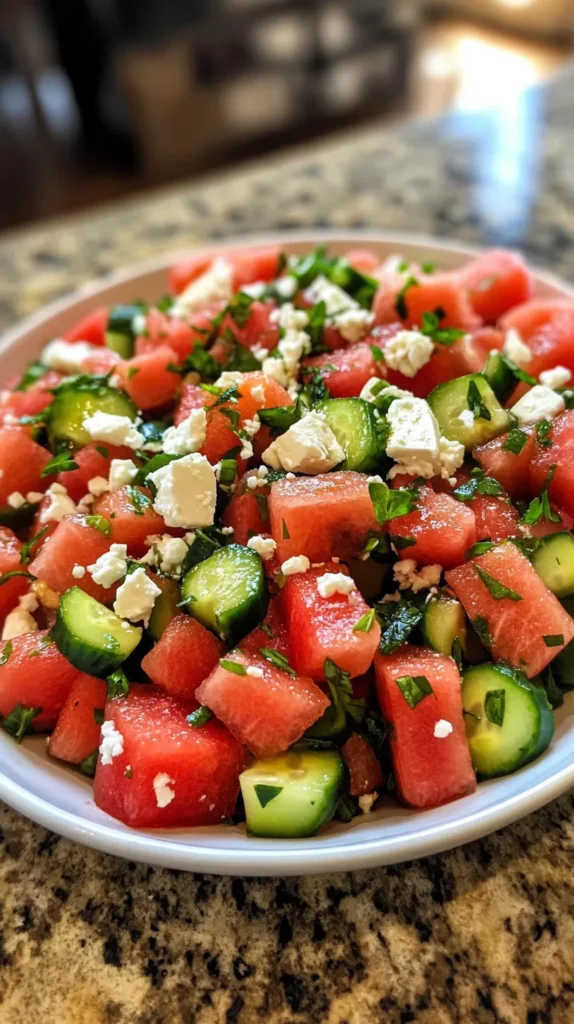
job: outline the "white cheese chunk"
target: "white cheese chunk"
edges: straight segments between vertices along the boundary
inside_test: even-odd
[[[113,584],[126,575],[127,569],[127,548],[126,544],[112,544],[107,552],[101,555],[93,564],[88,566],[88,571],[95,583],[106,588],[110,588]]]
[[[212,525],[214,520],[217,491],[216,479],[214,469],[204,456],[194,453],[174,461],[150,474],[149,478],[157,490],[154,502],[154,508],[164,519],[167,526],[191,529]]]
[[[107,720],[102,723],[101,730],[101,741],[99,751],[101,758],[101,764],[104,766],[111,765],[114,757],[120,756],[124,751],[124,737],[116,728],[112,720]]]
[[[330,281],[323,275],[318,275],[305,292],[305,299],[313,304],[320,302],[325,303],[327,317],[334,317],[347,311],[360,309],[359,303],[340,287]]]
[[[564,398],[548,387],[541,385],[535,385],[512,407],[511,411],[517,418],[520,427],[534,424],[543,419],[551,419],[563,412],[565,408]]]
[[[41,362],[51,369],[64,374],[71,375],[80,374],[87,358],[94,355],[101,355],[101,348],[85,342],[70,343],[60,339],[55,339],[47,344],[41,352]]]
[[[378,792],[375,791],[369,794],[364,794],[358,797],[358,802],[361,813],[366,814],[370,813],[374,804],[378,798]]]
[[[90,494],[96,497],[100,496],[104,493],[109,490],[109,481],[105,478],[101,476],[97,476],[88,481],[88,490]]]
[[[264,452],[262,458],[265,463],[275,469],[311,474],[325,473],[344,460],[345,454],[333,432],[323,417],[315,411],[308,413],[275,440]]]
[[[65,516],[72,515],[76,512],[76,503],[68,496],[65,486],[54,482],[48,489],[46,495],[48,498],[48,504],[40,511],[39,518],[40,525],[44,525],[49,522],[53,521],[60,522]]]
[[[385,364],[392,369],[397,371],[410,378],[414,377],[422,367],[428,363],[434,351],[434,345],[431,339],[415,330],[401,330],[386,343],[384,350]]]
[[[433,736],[437,738],[445,738],[449,736],[453,731],[453,726],[449,720],[441,719],[436,722],[434,727]]]
[[[18,509],[22,507],[26,504],[26,500],[25,496],[18,491],[14,491],[8,495],[7,499],[7,503],[11,508]]]
[[[247,676],[254,678],[263,678],[264,674],[263,669],[258,666],[249,665],[246,670]]]
[[[411,589],[413,593],[417,593],[424,589],[428,589],[439,584],[443,567],[437,564],[424,566],[417,570],[417,562],[413,559],[397,560],[393,569],[394,580],[399,584],[399,590]]]
[[[462,410],[458,416],[458,418],[465,427],[469,429],[474,426],[474,414],[472,410],[468,408]]]
[[[176,784],[174,779],[170,777],[168,773],[158,773],[154,778],[152,783],[156,799],[157,807],[163,808],[169,805],[175,796],[175,790],[170,787]]]
[[[211,265],[206,272],[190,283],[176,299],[170,310],[170,316],[177,318],[184,318],[203,310],[207,307],[219,302],[228,303],[233,295],[233,267],[225,259],[217,258]]]
[[[371,377],[363,387],[359,397],[366,401],[373,402],[380,396],[387,397],[400,398],[413,397],[412,393],[394,385],[390,385],[384,380],[378,377]]]
[[[225,389],[235,386],[242,382],[244,375],[241,371],[223,371],[215,382],[215,386]]]
[[[306,327],[309,321],[308,313],[303,309],[296,309],[291,302],[286,302],[281,306],[270,314],[270,322],[277,325],[285,331],[292,331],[296,332],[301,331]]]
[[[367,334],[375,319],[374,314],[363,308],[357,309],[350,309],[333,318],[334,325],[340,332],[344,339],[350,343],[357,343]]]
[[[289,576],[307,572],[310,567],[310,560],[305,555],[299,555],[297,556],[293,556],[282,563],[281,567],[281,571],[284,576]]]
[[[72,571],[72,576],[76,579],[80,579],[84,577],[86,573],[86,567],[79,564],[74,564]]]
[[[261,404],[263,408],[265,401],[265,389],[263,384],[259,384],[251,389],[251,395],[254,401]]]
[[[168,427],[163,436],[163,452],[170,454],[184,455],[197,452],[205,442],[207,426],[207,416],[204,408],[192,409],[188,416],[176,426]]]
[[[247,547],[253,549],[258,553],[262,560],[266,561],[272,558],[276,549],[276,542],[271,538],[267,538],[260,535],[256,535],[248,539],[247,543]]]
[[[562,388],[567,385],[571,378],[571,371],[563,366],[559,365],[541,372],[539,376],[539,380],[540,384],[553,389]]]
[[[144,567],[138,567],[134,572],[127,576],[117,591],[113,607],[116,614],[121,618],[135,622],[142,621],[147,626],[157,597],[162,593],[161,589],[147,576]]]
[[[440,435],[437,421],[425,400],[420,398],[400,398],[393,402],[389,408],[387,415],[389,434],[386,450],[387,456],[402,465],[397,470],[411,475],[429,478],[435,475],[439,456],[439,447]]]
[[[130,447],[135,449],[140,447],[144,442],[144,437],[140,434],[135,425],[129,417],[120,415],[112,414],[99,410],[84,419],[83,426],[93,441],[107,442],[113,445]]]
[[[515,328],[510,328],[506,333],[504,342],[502,352],[518,366],[523,369],[527,368],[532,358],[532,353],[529,347],[523,340],[519,332]]]
[[[131,459],[112,459],[110,464],[109,483],[109,487],[110,491],[114,491],[120,488],[131,484],[138,472],[138,468]]]
[[[463,464],[465,455],[465,449],[463,444],[457,441],[441,436],[439,442],[439,470],[440,476],[444,479],[450,479],[459,467]]]
[[[357,588],[352,577],[340,572],[338,573],[326,573],[317,578],[317,588],[321,597],[326,598],[339,594],[347,596]]]

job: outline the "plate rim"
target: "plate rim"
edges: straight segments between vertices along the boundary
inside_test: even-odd
[[[58,806],[12,779],[0,766],[0,799],[39,825],[100,852],[165,867],[222,875],[265,876],[285,876],[319,874],[343,870],[357,870],[388,864],[399,863],[446,851],[485,836],[532,813],[574,786],[574,753],[572,761],[520,792],[508,795],[492,806],[466,811],[454,821],[416,826],[407,834],[385,837],[383,818],[379,836],[363,840],[350,829],[335,846],[323,845],[318,836],[316,846],[299,847],[300,840],[279,840],[283,848],[277,847],[277,841],[250,837],[244,849],[226,849],[223,832],[214,836],[213,843],[173,842],[167,829],[156,835],[133,829],[121,831],[111,825],[91,821]],[[418,233],[313,228],[235,236],[164,253],[98,277],[41,307],[1,334],[0,354],[7,352],[44,323],[81,303],[143,274],[166,271],[177,258],[199,251],[216,253],[234,246],[248,247],[277,242],[308,245],[322,242],[353,245],[418,246],[452,255],[473,257],[489,249],[450,238],[438,238]],[[538,281],[574,300],[574,287],[554,274],[529,263]],[[408,819],[415,823],[425,812]],[[480,786],[496,784],[499,779]]]

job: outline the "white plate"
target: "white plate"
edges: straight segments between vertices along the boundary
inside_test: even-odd
[[[224,874],[249,875],[291,875],[355,869],[402,861],[439,852],[480,837],[533,812],[574,785],[574,700],[569,698],[557,716],[557,731],[551,747],[540,759],[511,776],[481,784],[473,795],[427,812],[413,812],[391,803],[368,816],[354,819],[350,824],[332,823],[314,838],[295,840],[266,840],[248,836],[243,827],[224,826],[164,831],[134,831],[108,816],[94,805],[89,781],[46,757],[44,737],[29,738],[19,747],[0,731],[0,799],[51,830],[107,853],[168,867]],[[152,301],[167,291],[167,269],[174,259],[174,255],[115,274],[47,307],[4,336],[0,344],[0,380],[21,369],[49,338],[55,337],[98,303],[107,304],[132,300],[134,296]],[[306,234],[279,236],[286,251],[306,251],[327,238],[333,254],[364,243],[376,249],[382,258],[397,252],[415,260],[430,260],[447,269],[458,265],[477,250],[409,236],[386,237],[365,234]],[[574,290],[547,274],[537,274],[537,295],[574,298]],[[232,244],[257,244],[271,239],[252,238]]]

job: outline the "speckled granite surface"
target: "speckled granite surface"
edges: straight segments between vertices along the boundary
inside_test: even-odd
[[[75,846],[28,822],[7,808],[0,809],[0,1022],[10,1024],[39,1019],[45,1024],[236,1024],[288,1024],[387,1024],[469,1024],[569,1024],[574,1018],[574,799],[567,795],[544,810],[495,836],[445,855],[409,865],[315,879],[260,881],[185,875],[122,862]],[[432,124],[371,130],[199,186],[185,187],[0,240],[0,328],[91,276],[162,251],[225,235],[304,226],[360,227],[429,232],[474,241],[522,246],[531,258],[574,279],[574,76],[568,75],[509,110]]]

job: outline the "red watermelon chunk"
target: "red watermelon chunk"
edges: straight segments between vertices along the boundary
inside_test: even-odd
[[[397,319],[397,300],[400,292],[404,300],[406,315],[401,318],[406,326],[421,326],[423,312],[432,312],[439,307],[445,313],[441,321],[441,327],[447,328],[451,327],[469,330],[480,326],[482,320],[474,311],[467,295],[466,289],[461,286],[457,272],[441,272],[414,278],[417,282],[403,291],[406,280],[405,275],[391,275],[390,279],[382,281],[374,300],[373,307],[377,323],[384,324]]]
[[[126,486],[104,494],[93,504],[93,512],[110,520],[111,530],[107,546],[113,543],[126,544],[130,555],[137,557],[142,556],[147,550],[145,539],[151,535],[165,532],[166,528],[162,517],[153,508],[151,492],[147,488]],[[142,497],[134,504],[134,492]]]
[[[210,721],[197,729],[189,725],[185,717],[196,707],[195,702],[182,702],[152,686],[132,683],[129,695],[107,701],[106,719],[112,721],[123,739],[123,752],[106,765],[99,756],[94,783],[94,798],[98,807],[132,827],[162,828],[217,824],[233,814],[239,789],[239,775],[246,765],[245,751],[220,722]]]
[[[319,681],[325,680],[324,667],[325,659],[330,658],[340,668],[354,677],[364,674],[371,664],[380,639],[380,627],[375,621],[370,630],[355,632],[354,628],[361,618],[370,610],[357,588],[347,595],[337,593],[329,597],[321,597],[317,585],[319,578],[326,574],[343,573],[346,577],[350,575],[345,567],[339,564],[328,562],[322,566],[288,577],[280,593],[279,598],[292,648],[292,664],[298,672]]]
[[[19,492],[24,496],[31,491],[45,491],[50,481],[41,477],[41,472],[51,459],[51,453],[31,439],[23,428],[16,427],[0,427],[0,507],[6,505],[8,496],[14,492]]]
[[[555,299],[531,301],[513,309],[502,318],[501,325],[505,330],[512,328],[517,330],[530,347],[532,354],[532,359],[526,368],[528,372],[536,377],[544,370],[551,369],[558,365],[564,366],[574,373],[574,305],[571,301]]]
[[[380,258],[373,250],[356,247],[349,250],[345,253],[344,259],[355,269],[369,276],[377,269],[380,263]]]
[[[495,542],[520,535],[519,522],[519,514],[508,500],[501,496],[478,495],[467,505],[475,515],[477,541],[489,539]]]
[[[156,309],[150,309],[147,315],[145,333],[137,337],[135,341],[135,355],[139,356],[153,352],[166,345],[176,353],[178,362],[183,361],[193,350],[196,345],[203,347],[206,342],[206,338],[212,326],[212,318],[221,311],[221,303],[193,315],[190,321],[173,317]]]
[[[146,354],[139,355],[118,364],[116,371],[118,375],[121,388],[126,391],[139,410],[147,411],[158,408],[174,400],[181,385],[180,375],[171,369],[177,361],[177,354],[174,349],[165,344]]]
[[[236,406],[240,416],[240,428],[246,420],[255,418],[260,409],[278,407],[293,406],[294,400],[282,386],[272,378],[258,371],[247,373],[238,386],[239,396]],[[273,439],[267,426],[262,424],[253,439],[254,455],[259,456],[267,448]]]
[[[493,250],[476,258],[463,267],[459,276],[461,283],[467,290],[473,311],[487,323],[495,324],[501,316],[514,307],[529,300],[533,292],[533,279],[522,257],[512,252],[501,250]]]
[[[379,703],[386,721],[393,725],[390,742],[394,773],[400,797],[409,805],[420,809],[438,806],[472,793],[476,787],[476,779],[471,762],[462,710],[460,675],[454,660],[426,648],[407,645],[391,655],[378,654],[375,659],[376,682]],[[407,701],[397,681],[409,677],[424,676],[432,688],[432,693],[425,696],[412,708]],[[453,729],[446,737],[435,736],[435,728],[440,721],[449,722]]]
[[[380,375],[379,370],[381,363],[376,361],[370,344],[365,341],[347,348],[304,359],[302,365],[303,379],[306,383],[314,372],[319,371],[332,397],[339,398],[359,396],[366,383],[372,378]]]
[[[378,791],[383,787],[385,781],[381,767],[370,744],[357,733],[353,733],[340,750],[350,777],[350,794],[356,797]]]
[[[207,414],[206,439],[200,451],[209,461],[213,466],[231,450],[237,447],[239,440],[229,419],[219,408],[210,408],[217,400],[216,396],[204,390],[200,386],[187,384],[183,388],[181,397],[174,416],[174,422],[176,426],[187,418],[193,409],[206,408]],[[243,460],[238,460],[238,468],[241,469]]]
[[[360,554],[370,531],[382,532],[374,514],[366,476],[352,471],[340,471],[309,477],[299,477],[293,480],[283,479],[272,484],[269,505],[272,535],[276,542],[278,556],[281,562],[293,556],[303,554],[313,562],[328,561],[334,556],[345,559]]]
[[[529,561],[512,542],[496,546],[478,557],[446,574],[447,583],[453,589],[483,642],[487,641],[494,660],[506,662],[516,668],[522,669],[530,677],[537,675],[562,650],[562,646],[548,647],[542,637],[561,635],[566,646],[574,636],[574,622],[542,581]],[[477,566],[498,584],[502,584],[516,595],[514,599],[508,596],[496,598],[477,572]]]
[[[482,343],[474,341],[472,336],[466,335],[447,346],[437,346],[428,363],[412,378],[388,367],[385,370],[385,374],[390,383],[409,391],[419,397],[425,397],[438,385],[463,375],[482,371],[486,360]],[[387,327],[377,329],[372,341],[384,352],[386,346],[399,330],[404,329],[402,324],[392,324]]]
[[[98,307],[77,322],[62,335],[63,339],[69,342],[76,342],[83,341],[95,345],[105,345],[105,335],[108,325],[109,313],[107,307]]]
[[[0,392],[0,422],[4,423],[7,418],[12,417],[19,418],[25,416],[34,416],[41,412],[52,402],[54,397],[49,389],[55,388],[62,378],[61,374],[49,370],[43,376],[24,391],[4,390]],[[18,377],[11,384],[14,388],[18,383]]]
[[[253,490],[248,489],[241,493],[237,491],[232,497],[223,515],[223,524],[234,529],[233,539],[237,544],[246,545],[250,536],[263,534],[268,528],[269,522],[268,497],[270,486]]]
[[[282,752],[298,740],[309,727],[320,718],[329,705],[329,700],[310,678],[285,672],[260,655],[234,649],[224,660],[240,663],[247,670],[250,666],[263,676],[240,675],[223,667],[220,663],[196,691],[196,697],[216,714],[240,743],[245,744],[256,757],[271,757]],[[270,641],[265,646],[272,646]]]
[[[52,757],[77,765],[99,748],[100,738],[100,726],[97,722],[95,712],[99,711],[103,714],[107,696],[107,684],[104,680],[82,673],[77,676],[61,711],[54,731],[50,737],[48,745],[48,752]]]
[[[59,473],[56,480],[66,488],[69,496],[77,502],[88,493],[88,484],[91,479],[98,477],[109,478],[111,459],[131,459],[138,466],[139,462],[133,450],[124,446],[120,447],[90,443],[73,454],[73,458],[77,465],[77,469]]]
[[[476,541],[476,525],[474,513],[462,502],[445,493],[435,493],[429,486],[421,486],[416,509],[408,515],[390,520],[389,531],[392,537],[414,539],[415,543],[399,549],[398,554],[401,559],[413,559],[420,565],[438,564],[446,568],[452,568],[464,561],[465,553]]]
[[[272,597],[263,623],[250,632],[240,643],[240,649],[249,653],[258,654],[261,647],[268,647],[277,650],[289,660],[291,659],[291,651],[289,638],[278,598]]]
[[[214,635],[196,620],[185,614],[179,613],[169,622],[159,640],[142,660],[142,668],[152,681],[172,696],[187,700],[192,699],[198,686],[212,671],[223,654],[223,645]]]
[[[112,588],[106,589],[95,583],[87,570],[82,578],[76,579],[73,575],[73,569],[75,565],[87,566],[92,564],[109,549],[110,541],[101,531],[87,523],[84,516],[74,515],[63,519],[57,526],[53,534],[37,553],[29,567],[31,573],[61,594],[72,587],[77,586],[100,602],[109,603],[115,592]]]
[[[8,644],[3,646],[3,662],[0,666],[0,715],[7,716],[19,704],[29,707],[40,708],[41,712],[31,720],[31,727],[38,732],[53,728],[70,691],[78,672],[60,653],[54,643],[48,640],[48,631],[43,630],[15,637],[10,642],[11,649],[7,651]]]
[[[20,554],[22,545],[12,530],[6,527],[0,527],[0,575],[25,568],[20,564]],[[0,586],[0,620],[4,619],[7,614],[17,605],[19,597],[28,591],[30,581],[23,577],[12,577]]]
[[[548,439],[552,442],[549,447],[534,441],[534,453],[530,465],[530,484],[532,493],[539,494],[552,473],[548,494],[553,502],[574,517],[574,410],[568,410],[554,420]]]
[[[213,260],[213,255],[199,252],[188,256],[180,260],[170,268],[169,275],[169,283],[170,291],[175,294],[179,294],[193,281],[206,272]]]
[[[534,432],[527,429],[528,438],[521,452],[517,454],[504,448],[508,440],[507,433],[473,449],[473,457],[485,471],[487,475],[492,477],[498,481],[514,501],[528,496],[530,492],[529,467],[534,451]]]

